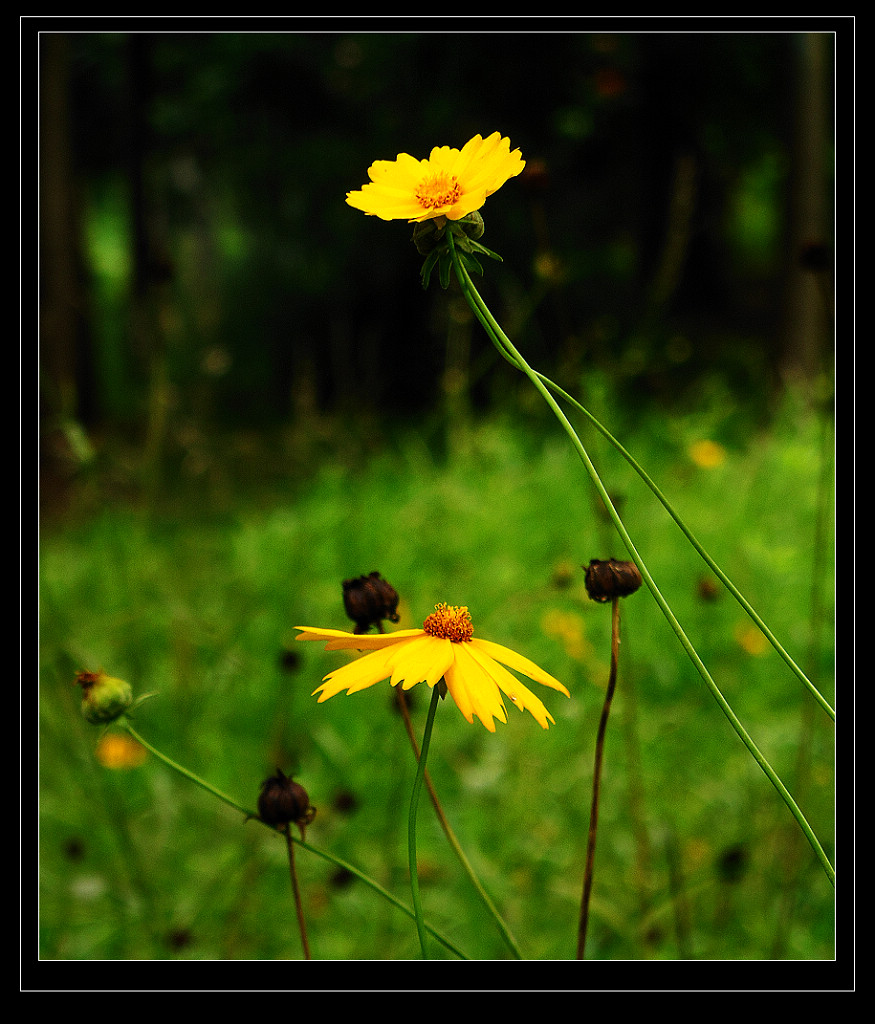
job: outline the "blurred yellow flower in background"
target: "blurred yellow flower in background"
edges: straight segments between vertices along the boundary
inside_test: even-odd
[[[104,767],[115,769],[125,769],[138,767],[145,763],[147,756],[145,748],[131,737],[121,733],[108,733],[101,737],[97,744],[95,753],[98,760]]]
[[[760,656],[766,653],[769,649],[769,642],[762,632],[754,625],[746,622],[740,622],[735,628],[735,640],[749,655]]]
[[[468,722],[476,715],[489,731],[495,732],[494,718],[506,723],[506,711],[500,691],[522,710],[528,710],[545,730],[554,720],[538,697],[506,669],[504,665],[570,697],[564,685],[529,660],[505,647],[473,635],[473,625],[467,608],[438,604],[419,629],[406,629],[387,634],[357,635],[334,629],[294,627],[302,631],[296,639],[302,641],[325,641],[327,650],[363,650],[372,652],[325,676],[322,685],[316,689],[320,703],[345,689],[349,695],[388,678],[392,686],[400,684],[405,691],[424,680],[431,688],[443,678],[451,696]]]
[[[584,656],[591,652],[591,647],[585,635],[583,617],[574,612],[554,609],[546,611],[542,618],[542,628],[546,634],[560,640],[568,656],[576,660],[582,660]]]
[[[716,468],[723,464],[726,458],[726,449],[718,443],[707,439],[703,439],[692,444],[689,449],[689,454],[693,462],[701,468]]]
[[[484,139],[477,134],[460,150],[445,146],[432,148],[429,158],[420,160],[401,152],[394,161],[376,160],[368,170],[370,181],[359,190],[347,193],[346,202],[352,207],[385,220],[401,219],[416,223],[440,217],[458,220],[481,208],[487,197],[499,189],[506,181],[520,173],[526,165],[518,149],[510,151],[510,141],[496,132]]]

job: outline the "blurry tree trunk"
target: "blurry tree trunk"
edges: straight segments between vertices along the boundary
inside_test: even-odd
[[[40,233],[39,241],[40,309],[40,386],[44,426],[68,423],[83,416],[83,388],[80,376],[86,363],[82,351],[86,336],[85,298],[82,284],[80,234],[71,155],[68,98],[68,41],[62,34],[48,33],[41,37],[40,64],[40,165],[39,169]]]
[[[823,370],[825,346],[828,341],[832,316],[831,289],[823,286],[831,278],[831,230],[826,221],[827,213],[826,59],[829,36],[815,33],[801,34],[795,41],[795,129],[789,235],[790,247],[783,331],[783,359],[785,376],[811,379]]]
[[[166,325],[172,320],[168,292],[173,271],[165,243],[163,193],[155,181],[159,176],[154,164],[152,135],[149,114],[153,91],[152,58],[152,36],[133,33],[127,41],[129,96],[128,176],[132,232],[133,292],[131,306],[131,339],[133,348],[147,375],[146,417],[141,469],[144,487],[150,496],[161,486],[161,469],[166,443],[172,394],[169,376]]]

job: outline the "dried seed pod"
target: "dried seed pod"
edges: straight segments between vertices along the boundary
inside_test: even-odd
[[[634,562],[617,560],[613,558],[605,561],[594,559],[585,568],[585,586],[590,599],[603,603],[618,597],[624,597],[633,593],[640,587],[642,580],[640,573]]]
[[[267,824],[279,827],[293,823],[298,825],[303,840],[305,826],[312,822],[316,814],[316,809],[309,805],[309,797],[304,787],[277,769],[276,774],[265,780],[262,784],[258,802],[258,817]]]
[[[343,600],[346,613],[355,624],[354,632],[358,634],[367,633],[371,626],[375,625],[379,626],[384,618],[397,623],[400,617],[397,611],[399,596],[393,587],[381,577],[380,572],[371,572],[369,575],[343,581]]]

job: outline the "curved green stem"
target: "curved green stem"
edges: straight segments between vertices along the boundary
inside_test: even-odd
[[[294,842],[307,851],[329,862],[344,871],[353,875],[405,915],[415,921],[416,916],[414,911],[378,883],[352,864],[304,841],[295,838]],[[449,951],[462,960],[470,959],[448,939],[426,922],[425,927],[427,932]]]
[[[583,414],[590,422],[616,449],[627,461],[660,502],[693,547],[745,611],[789,667],[807,688],[826,713],[835,721],[835,711],[777,639],[756,611],[704,548],[673,508],[659,487],[620,442],[577,400],[548,378],[535,371],[544,384]]]
[[[222,801],[249,817],[258,818],[257,812],[248,809],[207,782],[188,769],[179,764],[149,743],[134,729],[127,718],[123,718],[119,722],[133,739],[169,767]]]
[[[542,373],[532,370],[538,379],[548,388],[584,415],[588,420],[624,458],[660,502],[693,547],[761,631],[779,655],[807,688],[826,713],[835,721],[835,711],[781,644],[760,616],[735,585],[704,548],[678,514],[655,482],[631,454],[593,414],[579,401]],[[498,326],[466,272],[468,287],[462,282],[462,287],[473,311],[493,342],[500,355],[516,369],[525,372],[524,368],[503,343],[503,331],[496,335],[493,325]]]
[[[423,959],[428,959],[427,951],[426,932],[423,918],[417,867],[416,832],[417,810],[425,773],[425,768],[440,690],[439,684],[432,686],[432,694],[427,716],[411,797],[408,821],[408,851],[410,879],[414,912]]]
[[[271,831],[276,833],[276,829],[260,820],[256,811],[245,807],[166,755],[143,738],[133,727],[127,717],[118,721],[129,735],[157,758],[170,768],[243,814],[246,818],[258,821]],[[352,874],[397,909],[412,919],[416,920],[415,912],[398,899],[377,882],[353,865],[301,839],[290,836],[293,842],[309,852],[324,859],[343,871]],[[425,923],[425,929],[448,950],[462,960],[470,959],[450,941],[429,925]]]
[[[734,730],[784,801],[802,829],[831,882],[835,886],[835,872],[812,829],[790,794],[765,757],[748,734],[712,678],[650,574],[613,504],[585,448],[573,427],[540,377],[529,365],[505,334],[482,299],[457,255],[453,240],[452,232],[448,230],[447,235],[457,277],[468,302],[491,336],[529,379],[544,399],[566,432],[583,463],[597,492],[601,498],[615,527],[653,597],[695,667]]]
[[[500,915],[497,908],[477,876],[448,820],[426,768],[424,772],[424,783],[429,794],[436,815],[447,840],[471,882],[496,924],[510,950],[517,959],[523,959],[520,949],[509,928]],[[396,695],[408,735],[416,757],[419,758],[420,752],[413,731],[409,712],[403,690],[397,689]]]

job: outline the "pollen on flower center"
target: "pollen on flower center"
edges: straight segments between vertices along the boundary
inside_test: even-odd
[[[461,188],[455,175],[451,176],[445,172],[441,171],[432,174],[421,181],[415,192],[415,198],[424,209],[431,209],[453,204],[458,200],[461,194]]]
[[[440,603],[435,606],[435,611],[427,617],[423,625],[423,629],[427,634],[437,638],[448,639],[455,643],[466,642],[472,639],[473,631],[473,625],[467,607],[448,606],[444,603]]]

